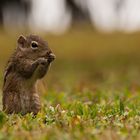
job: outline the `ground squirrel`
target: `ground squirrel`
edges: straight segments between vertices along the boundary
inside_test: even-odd
[[[17,42],[18,45],[13,54],[10,58],[6,67],[5,74],[4,74],[3,95],[3,111],[4,111],[9,114],[14,113],[19,113],[24,114],[32,112],[36,115],[41,108],[39,96],[36,90],[36,84],[37,80],[43,78],[46,73],[47,72],[51,62],[55,59],[55,55],[53,54],[51,50],[48,46],[47,42],[46,42],[38,36],[34,35],[30,35],[26,37],[25,37],[21,35],[18,39]]]

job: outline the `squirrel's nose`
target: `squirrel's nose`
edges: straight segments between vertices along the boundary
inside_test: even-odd
[[[50,53],[48,57],[48,59],[51,63],[56,57],[53,53]]]

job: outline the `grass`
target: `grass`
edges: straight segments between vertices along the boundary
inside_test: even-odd
[[[101,140],[99,139],[108,140],[114,139],[115,140],[130,140],[134,139],[138,140],[140,136],[140,65],[139,58],[140,60],[139,50],[139,33],[131,34],[124,34],[120,33],[110,34],[100,34],[92,31],[90,27],[83,26],[85,27],[74,28],[64,35],[59,36],[47,35],[41,35],[48,40],[51,47],[54,51],[57,57],[56,61],[53,64],[47,76],[40,82],[38,86],[40,93],[42,108],[41,112],[36,117],[30,114],[23,116],[19,114],[7,115],[0,111],[0,140],[26,140],[24,139],[45,140],[49,139],[54,140],[80,140]],[[2,87],[2,83],[4,66],[16,43],[17,34],[8,34],[1,31],[0,34],[0,41],[1,45],[0,50],[0,90]],[[1,103],[0,108],[2,108]]]

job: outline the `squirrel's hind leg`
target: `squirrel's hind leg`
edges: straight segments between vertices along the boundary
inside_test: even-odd
[[[20,101],[17,93],[13,92],[8,92],[10,93],[6,93],[3,97],[3,111],[7,113],[8,114],[16,113],[20,113],[21,112],[21,108],[20,104],[19,100]]]

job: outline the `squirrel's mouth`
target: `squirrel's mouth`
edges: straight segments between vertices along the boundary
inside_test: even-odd
[[[56,56],[52,53],[49,54],[47,60],[48,58],[48,62],[51,62],[55,60]]]
[[[42,57],[48,60],[49,64],[50,63],[55,60],[56,56],[52,53],[51,53],[47,55],[43,55]]]

